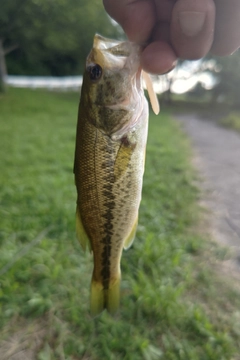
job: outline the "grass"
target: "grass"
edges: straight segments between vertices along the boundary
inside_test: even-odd
[[[231,111],[228,115],[220,120],[220,124],[228,128],[234,129],[235,130],[239,132],[240,132],[240,113],[235,111]]]
[[[205,92],[204,96],[196,97],[192,97],[186,94],[172,94],[171,100],[172,99],[171,103],[164,103],[165,109],[167,108],[173,113],[180,114],[194,114],[209,120],[209,121],[213,120],[218,124],[227,128],[235,130],[239,132],[240,130],[240,113],[238,104],[233,104],[226,102],[213,102],[209,96],[208,92]],[[164,102],[164,96],[160,96],[160,103],[162,98]]]
[[[176,123],[172,121],[169,115],[151,116],[144,183],[138,230],[133,247],[123,254],[122,263],[121,308],[114,318],[104,312],[94,320],[88,314],[92,259],[91,255],[83,253],[75,237],[75,207],[76,195],[72,171],[78,99],[78,94],[72,94],[10,89],[9,93],[0,98],[0,160],[2,165],[0,175],[0,220],[1,224],[0,287],[0,352],[3,359],[9,359],[8,355],[24,350],[26,357],[32,350],[32,358],[39,360],[113,359],[146,360],[162,359],[167,360],[222,360],[239,359],[240,344],[239,299],[237,291],[215,274],[212,263],[218,261],[214,257],[219,251],[212,251],[205,238],[197,229],[200,214],[197,202],[200,193],[194,184],[196,176],[189,164],[190,156],[189,144]]]

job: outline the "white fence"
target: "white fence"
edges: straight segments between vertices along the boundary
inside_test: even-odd
[[[161,93],[167,90],[169,86],[169,80],[172,76],[174,78],[171,85],[171,91],[180,94],[186,92],[193,88],[200,81],[206,89],[210,89],[215,86],[215,82],[213,77],[206,72],[203,72],[199,74],[194,74],[194,73],[190,76],[188,70],[178,69],[179,70],[174,70],[169,74],[158,77],[154,77],[153,80],[154,89],[157,93]],[[52,76],[20,76],[8,75],[5,80],[7,84],[14,87],[29,88],[42,88],[51,90],[66,91],[77,91],[81,88],[82,82],[82,76],[50,77]]]
[[[82,84],[82,76],[71,76],[61,77],[39,76],[20,76],[8,75],[6,78],[6,83],[11,86],[15,87],[28,88],[43,88],[53,90],[79,90]]]

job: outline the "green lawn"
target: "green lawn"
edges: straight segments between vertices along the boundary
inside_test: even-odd
[[[122,264],[121,306],[117,315],[112,317],[105,312],[93,320],[89,314],[89,291],[92,267],[92,256],[83,252],[75,237],[75,211],[76,193],[72,173],[78,100],[78,94],[53,93],[45,91],[35,91],[10,89],[9,93],[0,97],[0,244],[1,248],[0,263],[0,341],[0,353],[4,354],[4,345],[10,352],[12,348],[11,338],[25,339],[27,348],[32,348],[35,353],[34,359],[41,360],[113,359],[144,360],[162,359],[167,360],[238,360],[240,351],[240,298],[233,286],[216,275],[215,264],[225,257],[225,251],[209,244],[199,228],[200,213],[197,204],[199,192],[195,185],[196,175],[190,165],[190,146],[179,127],[164,111],[158,116],[151,115],[142,201],[137,235],[133,247],[123,253]],[[39,343],[34,346],[37,335]]]
[[[240,132],[240,112],[235,111],[231,111],[228,115],[220,120],[220,124],[228,128],[230,128]]]

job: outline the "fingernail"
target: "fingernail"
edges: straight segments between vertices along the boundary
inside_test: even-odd
[[[179,21],[181,29],[184,35],[185,35],[189,37],[193,37],[199,34],[203,28],[206,16],[204,12],[188,11],[181,11],[183,12],[179,12]]]

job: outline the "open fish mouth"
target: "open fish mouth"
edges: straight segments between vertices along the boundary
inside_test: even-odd
[[[119,41],[106,38],[98,34],[95,34],[93,48],[100,51],[103,55],[106,62],[109,68],[126,68],[130,74],[134,75],[138,70],[140,63],[140,58],[141,46],[132,42],[126,41]]]
[[[122,41],[114,40],[107,38],[104,37],[98,34],[96,34],[94,38],[94,45],[93,43],[94,48],[101,50],[106,51],[113,55],[118,56],[127,57],[130,55],[131,51],[131,43],[127,41]]]
[[[141,93],[143,88],[142,79],[143,77],[148,92],[152,108],[155,114],[159,113],[160,109],[157,97],[154,91],[152,81],[149,75],[143,71],[140,65],[140,54],[142,50],[141,46],[129,41],[121,41],[113,40],[103,37],[97,33],[94,38],[94,46],[105,53],[109,59],[109,63],[114,63],[119,66],[128,70],[131,77],[132,89],[133,87],[136,98]],[[119,108],[128,110],[132,99],[128,98],[117,104],[104,105],[111,109],[119,109]]]
[[[93,50],[92,50],[87,59],[87,65],[98,64],[105,69],[106,72],[117,71],[125,74],[125,79],[128,79],[125,84],[126,90],[121,94],[124,96],[117,96],[109,94],[103,101],[98,97],[96,100],[95,105],[108,108],[114,110],[122,109],[123,110],[129,110],[131,106],[131,102],[141,102],[143,94],[143,78],[148,91],[151,104],[154,112],[158,114],[159,110],[159,106],[157,98],[154,92],[152,81],[149,75],[142,70],[140,63],[140,57],[142,49],[142,46],[129,41],[121,41],[109,39],[97,34],[96,34],[94,38]],[[116,87],[114,84],[113,80],[110,80],[115,88],[123,85],[116,80]]]
[[[119,41],[106,38],[96,34],[94,38],[94,42],[93,49],[98,52],[99,60],[103,62],[106,71],[115,71],[124,73],[127,80],[124,85],[126,87],[126,91],[122,93],[121,99],[117,96],[113,96],[112,99],[106,98],[104,103],[94,103],[98,106],[102,106],[114,110],[130,110],[132,107],[132,102],[141,101],[140,99],[143,95],[142,72],[140,65],[140,55],[141,47],[137,44],[127,41]],[[122,87],[121,81],[115,85],[111,79],[107,79],[111,81],[115,86]],[[91,57],[89,57],[87,62],[91,61]],[[98,59],[96,58],[93,60],[97,61]]]

